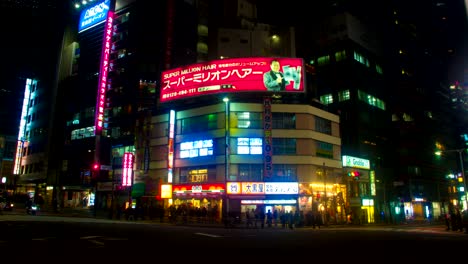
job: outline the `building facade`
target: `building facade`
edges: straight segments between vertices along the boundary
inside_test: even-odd
[[[306,215],[316,211],[328,216],[330,221],[345,222],[348,211],[349,199],[347,190],[351,185],[343,174],[341,158],[341,144],[338,116],[305,104],[296,104],[274,103],[269,106],[269,101],[247,102],[237,101],[221,102],[201,107],[188,107],[182,102],[172,105],[171,113],[151,117],[152,136],[150,147],[150,160],[145,162],[145,150],[143,146],[137,146],[135,178],[144,171],[143,165],[150,162],[146,173],[152,177],[151,181],[162,181],[162,186],[169,185],[172,192],[164,195],[164,190],[152,190],[153,195],[160,193],[166,207],[186,208],[187,212],[194,212],[203,208],[210,214],[221,220],[223,213],[244,219],[246,212],[252,210],[257,211],[300,212]],[[265,145],[269,139],[265,134],[265,108],[271,107],[272,172],[269,177],[265,166],[267,153]],[[360,181],[352,184],[367,184],[364,176]]]

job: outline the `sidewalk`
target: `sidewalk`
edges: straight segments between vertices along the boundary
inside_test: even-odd
[[[245,223],[239,223],[226,227],[223,222],[217,221],[206,221],[194,218],[190,219],[184,222],[180,218],[174,223],[169,222],[167,217],[165,217],[162,223],[159,218],[149,219],[126,220],[124,216],[119,219],[111,219],[109,216],[109,212],[103,211],[98,211],[95,217],[95,213],[92,209],[84,208],[64,208],[56,212],[45,210],[39,210],[36,216],[68,217],[77,218],[90,218],[104,220],[124,222],[146,223],[153,224],[175,225],[220,228],[253,229],[261,229],[260,225],[253,227],[247,228]],[[447,231],[445,225],[437,222],[410,222],[406,223],[390,224],[384,223],[360,224],[334,224],[322,225],[320,229],[316,228],[317,230],[324,229],[347,228],[386,228],[403,230],[404,229],[409,229],[430,230],[440,232],[463,233],[459,231]],[[27,215],[24,208],[16,208],[11,211],[3,211],[4,215]],[[295,229],[313,229],[313,226],[304,226],[302,227],[298,227]],[[274,229],[282,229],[281,225],[271,227]],[[270,229],[265,224],[264,229]]]

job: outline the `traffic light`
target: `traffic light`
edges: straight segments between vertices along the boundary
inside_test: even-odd
[[[94,171],[98,171],[100,168],[100,167],[99,163],[94,163],[92,167],[92,168]]]
[[[350,171],[347,173],[348,177],[352,177],[354,181],[355,180],[359,180],[360,173],[358,172],[360,171]]]

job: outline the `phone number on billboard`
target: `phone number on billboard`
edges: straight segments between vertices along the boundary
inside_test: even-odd
[[[163,97],[164,99],[169,98],[171,98],[195,93],[197,89],[196,88],[192,88],[190,89],[180,90],[180,91],[168,93],[163,95]]]

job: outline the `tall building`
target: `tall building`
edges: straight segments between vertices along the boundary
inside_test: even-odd
[[[455,84],[462,82],[464,67],[462,62],[465,48],[463,44],[466,33],[466,9],[462,1],[446,1],[428,2],[420,1],[410,4],[394,0],[388,10],[388,27],[386,27],[387,59],[392,70],[388,74],[392,90],[389,102],[392,106],[393,143],[395,147],[394,160],[395,167],[393,185],[387,186],[394,207],[399,207],[407,219],[420,219],[432,216],[437,217],[444,214],[453,206],[460,206],[460,199],[450,199],[447,192],[450,182],[447,175],[460,172],[463,167],[455,153],[444,153],[445,158],[441,160],[433,153],[438,150],[444,150],[466,148],[462,143],[461,135],[466,131],[466,121],[462,121],[466,113],[466,107],[454,107],[456,101],[464,101],[463,97],[455,97],[453,91],[464,89]],[[466,208],[466,204],[461,207]]]
[[[433,153],[439,147],[453,149],[460,145],[460,132],[464,130],[463,111],[453,111],[453,101],[460,101],[460,97],[453,97],[455,90],[464,91],[455,83],[460,83],[463,60],[463,40],[466,30],[466,17],[462,1],[419,2],[412,4],[396,1],[378,6],[368,1],[326,1],[317,3],[317,13],[309,14],[310,20],[299,21],[297,33],[298,55],[305,58],[313,77],[308,83],[314,86],[313,95],[331,111],[340,115],[343,141],[343,154],[368,158],[371,162],[371,172],[375,171],[376,185],[376,199],[378,210],[387,216],[385,220],[398,221],[409,219],[420,220],[443,214],[448,205],[446,192],[448,185],[445,175],[456,167],[462,167],[455,157],[456,153],[443,164]],[[370,14],[363,10],[374,10]]]
[[[390,134],[391,116],[388,101],[388,87],[385,77],[386,71],[382,38],[378,29],[382,23],[378,16],[383,10],[376,6],[371,14],[362,15],[363,8],[369,11],[369,6],[363,6],[358,3],[345,1],[319,1],[314,4],[314,8],[308,9],[296,8],[294,14],[298,16],[303,15],[302,19],[296,19],[297,56],[304,58],[307,76],[308,94],[308,102],[340,116],[340,133],[342,141],[343,171],[348,187],[348,206],[356,221],[380,221],[379,212],[386,211],[379,184],[391,175],[392,166],[388,151],[391,147],[391,132]],[[352,164],[353,159],[365,162],[362,164]],[[370,203],[376,210],[367,210]]]
[[[305,93],[306,84],[301,81],[296,92],[289,85],[286,91],[276,93],[266,91],[261,77],[251,77],[248,73],[259,74],[269,70],[271,61],[278,56],[282,71],[299,70],[298,76],[304,76],[302,59],[295,58],[294,29],[289,26],[261,24],[257,19],[255,2],[251,1],[221,1],[216,3],[219,11],[210,16],[208,44],[209,56],[212,60],[201,63],[170,68],[162,73],[160,113],[138,124],[143,136],[147,128],[152,127],[148,175],[156,175],[162,183],[153,193],[168,207],[192,215],[199,210],[211,212],[210,216],[218,220],[227,215],[243,220],[248,211],[265,212],[301,212],[308,215],[322,213],[325,220],[341,222],[346,221],[347,185],[343,183],[339,121],[338,116],[308,104]],[[136,160],[145,160],[148,150],[138,144]],[[144,171],[146,162],[137,162],[136,173]],[[245,84],[234,78],[242,72],[246,73]],[[223,74],[226,84],[216,78],[216,74]]]
[[[126,204],[130,195],[138,198],[147,193],[142,184],[145,176],[136,175],[130,185],[123,184],[121,175],[126,175],[125,165],[127,153],[135,153],[135,123],[139,120],[143,120],[157,110],[157,90],[159,74],[163,68],[197,62],[197,29],[198,11],[194,3],[182,1],[108,1],[91,2],[85,6],[71,5],[69,25],[64,35],[58,89],[61,100],[56,109],[63,109],[61,119],[56,121],[64,127],[60,138],[66,143],[60,158],[59,179],[55,184],[59,190],[56,195],[61,207],[94,206],[95,212],[108,211],[114,205]],[[149,145],[148,139],[142,139],[143,144]]]
[[[38,188],[45,188],[49,173],[53,175],[52,169],[54,161],[50,155],[53,151],[49,146],[53,145],[55,127],[51,115],[55,101],[55,82],[58,57],[63,22],[62,1],[9,1],[1,3],[2,10],[10,15],[2,17],[1,24],[8,24],[4,31],[1,46],[5,52],[1,63],[0,104],[0,118],[3,122],[0,126],[0,134],[15,138],[18,145],[15,149],[13,163],[10,167],[11,171],[5,174],[14,174],[13,178],[8,177],[8,182],[16,184],[11,187],[20,203],[29,198],[28,194],[34,197]],[[8,157],[5,161],[11,162]],[[29,41],[24,41],[26,36]]]
[[[182,1],[103,0],[82,6],[77,2],[67,2],[67,26],[63,33],[56,81],[47,85],[50,98],[47,140],[43,140],[46,170],[33,174],[35,161],[32,154],[22,157],[23,171],[19,177],[24,183],[36,180],[18,191],[44,196],[53,207],[95,206],[95,213],[104,211],[112,213],[117,206],[219,206],[218,217],[222,212],[240,215],[250,209],[298,211],[321,211],[327,220],[346,221],[348,216],[365,223],[378,220],[422,219],[441,214],[449,201],[454,205],[462,199],[452,199],[442,190],[450,184],[442,177],[450,168],[463,167],[463,156],[459,165],[454,158],[444,164],[433,155],[436,146],[443,150],[451,150],[463,143],[465,115],[454,115],[453,108],[462,113],[466,101],[465,82],[449,59],[455,53],[452,44],[459,40],[445,23],[450,12],[434,14],[428,11],[445,10],[449,3],[410,5],[396,1],[381,6],[368,1],[317,1],[311,10],[297,2],[284,6],[283,17],[272,16],[275,5],[260,1]],[[263,84],[257,78],[245,89],[232,83],[218,83],[216,77],[231,78],[242,75],[267,71],[273,58],[292,64],[280,66],[294,84],[300,83],[300,92],[289,86],[285,92],[265,92]],[[279,197],[271,191],[252,194],[241,190],[250,186],[249,182],[260,188],[269,186],[288,191]],[[428,23],[438,26],[436,43]],[[272,131],[261,126],[272,117]],[[24,120],[32,119],[36,110],[30,110]],[[421,9],[426,16],[409,16]],[[464,192],[459,190],[451,196],[461,198]],[[41,127],[32,125],[23,135]],[[168,94],[175,83],[180,89]],[[197,86],[189,87],[191,82],[204,83]],[[251,68],[237,68],[241,64]]]

